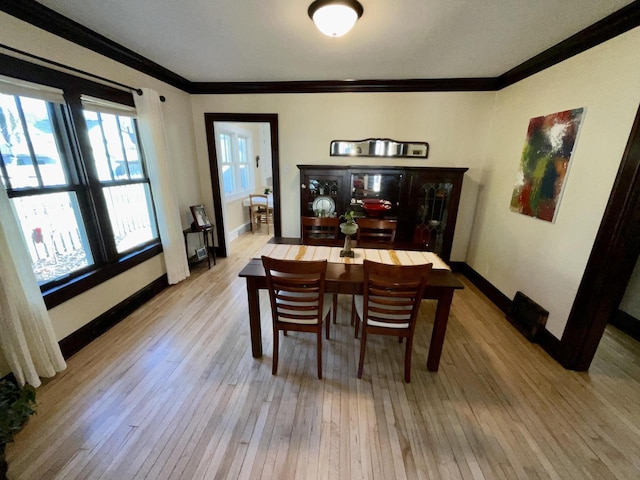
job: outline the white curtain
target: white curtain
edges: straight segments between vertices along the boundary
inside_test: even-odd
[[[33,270],[29,254],[5,189],[0,184],[0,349],[8,365],[21,386],[27,383],[37,388],[41,383],[40,377],[51,377],[66,368],[66,364],[61,353],[44,301]]]
[[[149,172],[155,206],[169,284],[175,284],[189,276],[189,267],[185,248],[179,209],[172,181],[162,108],[158,93],[152,89],[142,88],[143,95],[134,94],[141,139]]]

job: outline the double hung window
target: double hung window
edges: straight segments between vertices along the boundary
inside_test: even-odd
[[[101,271],[103,280],[108,277],[103,272],[159,242],[149,182],[138,138],[134,109],[130,106],[116,104],[100,99],[75,95],[75,101],[66,101],[62,90],[1,78],[0,83],[0,174],[29,252],[36,277],[44,293],[63,288]]]
[[[253,169],[250,160],[252,156],[252,134],[250,132],[228,124],[216,124],[220,167],[224,192],[226,200],[241,197],[253,192],[254,188],[254,182]]]

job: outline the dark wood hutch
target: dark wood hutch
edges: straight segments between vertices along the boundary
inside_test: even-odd
[[[466,168],[363,166],[311,165],[298,165],[300,172],[300,210],[302,216],[341,215],[353,209],[359,217],[374,216],[397,220],[396,242],[399,248],[434,251],[445,261],[449,262],[463,178]],[[374,212],[365,208],[368,204],[379,201],[387,206],[385,210]]]

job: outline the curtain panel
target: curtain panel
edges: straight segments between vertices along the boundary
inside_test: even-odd
[[[40,377],[51,377],[66,368],[66,364],[61,353],[31,262],[24,238],[20,230],[11,204],[5,189],[0,187],[0,350],[16,378],[21,385],[28,383],[36,388],[41,384]]]
[[[188,261],[184,246],[184,241],[179,209],[175,191],[173,186],[169,155],[166,140],[164,120],[161,103],[157,92],[151,89],[143,88],[143,95],[133,95],[136,106],[139,130],[149,174],[161,241],[163,246],[165,263],[169,284],[175,284],[190,276]]]

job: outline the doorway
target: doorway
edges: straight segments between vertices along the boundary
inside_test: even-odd
[[[218,152],[214,125],[221,122],[232,123],[259,123],[268,125],[270,145],[271,167],[273,198],[273,220],[274,236],[281,236],[281,220],[280,197],[278,136],[278,119],[277,114],[251,114],[229,113],[205,113],[205,121],[211,180],[216,232],[218,243],[216,251],[219,256],[224,257],[228,256],[228,248],[230,237],[230,231],[226,228],[227,220],[225,215],[224,194],[221,181],[223,180],[219,167]]]
[[[588,370],[607,325],[618,309],[630,279],[640,251],[640,108],[637,113],[609,200],[602,220],[560,344],[560,351],[557,358],[565,368],[581,371]]]

